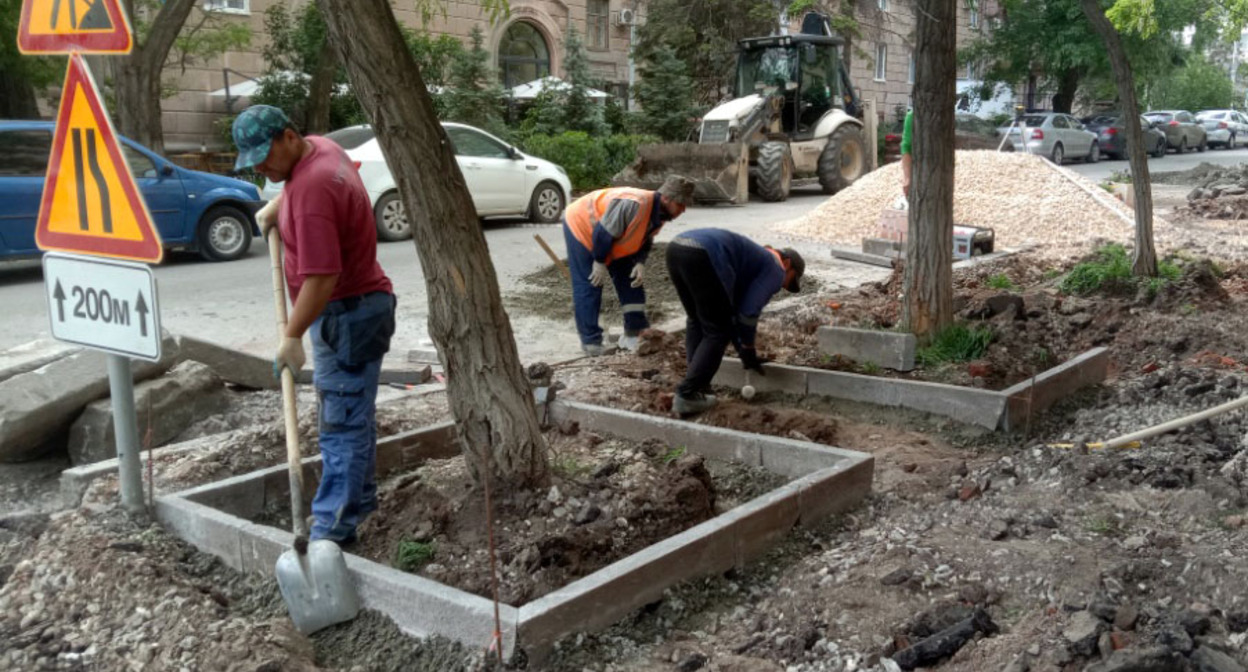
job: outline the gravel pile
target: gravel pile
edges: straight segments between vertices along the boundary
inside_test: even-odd
[[[1095,237],[1128,242],[1133,228],[1110,207],[1130,217],[1132,213],[1089,180],[1066,171],[1075,180],[1096,193],[1095,197],[1055,170],[1045,159],[1034,155],[980,151],[958,151],[956,157],[954,217],[956,224],[994,228],[998,246],[1013,248],[1034,244],[1047,246],[1048,251],[1064,254],[1084,248]],[[783,233],[840,245],[858,246],[862,238],[876,236],[881,213],[900,196],[900,164],[891,164],[869,174],[804,217],[775,225]]]

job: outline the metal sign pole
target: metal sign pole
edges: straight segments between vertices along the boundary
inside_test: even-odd
[[[119,478],[122,504],[131,513],[141,513],[144,508],[140,458],[132,372],[129,358],[111,353],[108,357],[108,364],[111,400],[114,422],[117,455],[119,462]]]

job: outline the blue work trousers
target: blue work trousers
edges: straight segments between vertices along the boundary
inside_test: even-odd
[[[311,538],[347,542],[354,540],[356,528],[368,514],[377,509],[375,470],[377,433],[375,421],[376,401],[382,360],[394,329],[395,298],[391,294],[379,292],[332,302],[310,328],[314,363],[314,382],[319,398],[319,443],[323,466],[322,477],[311,507],[314,520],[311,529]]]
[[[603,331],[599,325],[599,316],[602,299],[602,288],[593,286],[588,279],[594,262],[592,253],[573,234],[565,221],[563,228],[572,283],[575,322],[582,345],[601,345],[603,340]],[[631,287],[631,273],[639,258],[638,254],[612,260],[607,267],[621,305],[626,335],[636,335],[649,326],[646,310],[644,287]]]

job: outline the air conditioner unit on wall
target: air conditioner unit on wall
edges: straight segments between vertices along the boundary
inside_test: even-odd
[[[616,24],[620,26],[632,26],[636,24],[636,14],[635,10],[628,8],[623,8],[616,14]]]

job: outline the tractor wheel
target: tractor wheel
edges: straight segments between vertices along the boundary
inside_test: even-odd
[[[845,123],[835,130],[830,136],[820,156],[817,167],[818,179],[825,194],[834,194],[848,187],[867,172],[867,155],[862,130],[854,124]]]
[[[793,168],[789,145],[783,142],[768,141],[761,144],[758,151],[756,188],[759,196],[766,201],[773,202],[786,200],[790,193],[793,174]]]

